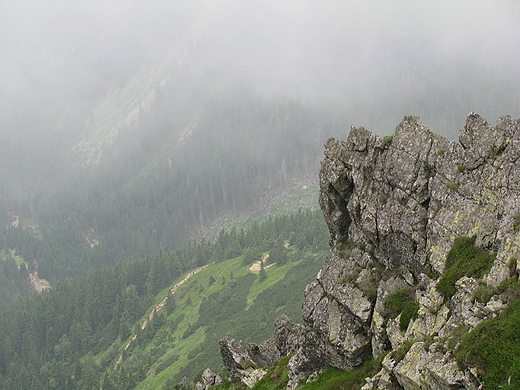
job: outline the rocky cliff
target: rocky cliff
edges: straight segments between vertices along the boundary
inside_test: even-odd
[[[315,281],[306,287],[303,308],[304,325],[296,324],[284,316],[275,323],[274,343],[282,356],[293,354],[289,361],[290,381],[287,388],[295,388],[303,381],[312,380],[329,365],[348,370],[360,365],[367,356],[384,357],[381,371],[367,382],[363,389],[478,389],[482,382],[481,373],[471,366],[460,370],[454,358],[453,348],[460,342],[460,332],[469,332],[481,322],[496,316],[507,306],[511,296],[494,289],[508,278],[516,277],[516,259],[520,254],[520,155],[520,120],[502,116],[493,127],[477,114],[470,113],[457,143],[438,136],[422,125],[418,117],[405,117],[391,137],[381,138],[363,128],[352,128],[346,141],[328,139],[320,173],[320,205],[329,228],[331,250]],[[448,277],[447,260],[458,237],[468,237],[466,244],[486,253],[492,261],[471,274],[461,263],[449,266],[459,268],[451,293],[446,287]],[[477,300],[477,290],[484,287],[493,293],[485,300]],[[244,367],[234,363],[233,371],[237,376]],[[229,361],[229,348],[223,348]],[[233,344],[229,340],[220,346]]]

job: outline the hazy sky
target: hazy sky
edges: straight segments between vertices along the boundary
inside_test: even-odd
[[[294,94],[307,98],[328,98],[349,106],[394,99],[406,99],[404,90],[416,95],[423,90],[445,90],[447,84],[502,83],[507,87],[508,110],[520,101],[520,2],[516,0],[450,0],[428,1],[409,0],[387,1],[247,0],[197,1],[135,0],[0,0],[0,115],[12,118],[35,111],[44,116],[78,104],[91,104],[113,84],[122,85],[140,68],[150,65],[168,53],[188,32],[193,35],[185,66],[204,75],[217,70],[226,76],[225,82],[243,80],[268,93]],[[519,110],[507,114],[520,116]],[[475,88],[468,86],[467,95]]]

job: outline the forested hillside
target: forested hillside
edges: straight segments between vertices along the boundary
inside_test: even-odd
[[[189,3],[165,1],[92,2],[80,3],[51,0],[44,6],[25,0],[5,0],[0,13],[0,32],[2,46],[0,92],[0,226],[8,226],[17,215],[21,226],[40,242],[36,245],[26,234],[16,250],[38,254],[23,259],[30,265],[37,261],[39,275],[53,284],[114,263],[179,248],[218,219],[264,207],[269,196],[283,193],[301,183],[297,177],[315,175],[324,142],[330,137],[345,138],[351,126],[363,126],[382,135],[390,134],[395,124],[405,115],[420,115],[427,126],[452,139],[463,123],[465,112],[477,111],[490,120],[506,112],[518,116],[517,25],[508,2],[486,8],[451,4],[428,4],[432,18],[427,29],[424,25],[424,9],[413,2],[386,8],[366,2],[359,6],[349,3],[324,5],[312,2],[285,5],[274,1],[194,0]],[[0,278],[12,280],[12,272],[0,269]]]
[[[9,307],[0,307],[0,389],[93,389],[103,385],[103,389],[165,388],[186,376],[190,380],[207,365],[219,370],[218,340],[225,335],[239,336],[252,341],[259,341],[272,333],[272,322],[282,311],[299,320],[302,289],[314,276],[321,264],[327,247],[328,233],[320,212],[308,211],[271,219],[261,224],[255,224],[247,231],[236,229],[222,231],[215,243],[204,241],[189,245],[186,249],[164,252],[131,262],[120,262],[114,268],[100,270],[72,282],[61,282],[50,291],[21,300]],[[250,269],[255,262],[258,268]]]
[[[118,260],[137,258],[186,245],[187,241],[225,214],[234,218],[254,213],[261,214],[292,212],[299,207],[316,208],[316,201],[302,203],[302,189],[316,195],[316,176],[322,140],[317,130],[326,128],[339,134],[345,133],[345,123],[333,124],[323,111],[312,110],[292,100],[263,100],[247,91],[240,90],[220,97],[218,102],[213,98],[191,108],[193,116],[170,113],[162,105],[143,119],[146,132],[130,134],[123,144],[108,151],[99,166],[86,168],[71,166],[58,179],[54,179],[55,190],[45,193],[43,189],[8,202],[9,208],[19,219],[19,227],[13,230],[17,241],[6,246],[6,251],[16,249],[29,265],[37,261],[39,276],[54,285],[57,281],[85,274],[101,267],[114,265]],[[280,209],[273,212],[271,199],[284,192],[295,195],[276,206]],[[190,132],[181,138],[176,130],[185,126]]]

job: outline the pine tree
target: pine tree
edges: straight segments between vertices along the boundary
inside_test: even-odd
[[[258,279],[259,281],[263,281],[267,278],[267,274],[264,267],[263,262],[260,262],[261,269],[260,270],[258,275]]]

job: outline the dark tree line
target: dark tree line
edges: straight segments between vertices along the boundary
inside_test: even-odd
[[[212,262],[217,262],[249,252],[261,252],[275,248],[283,237],[289,237],[300,251],[327,248],[328,235],[320,211],[304,211],[287,216],[274,217],[261,224],[254,224],[250,230],[234,229],[222,231],[214,243],[203,240],[189,245],[184,249],[160,252],[155,255],[129,262],[119,262],[113,267],[98,270],[89,275],[68,282],[64,281],[48,292],[20,299],[8,307],[0,307],[0,388],[17,389],[86,389],[99,388],[102,374],[115,357],[117,340],[121,343],[132,334],[138,334],[136,346],[152,338],[155,330],[163,326],[164,316],[159,315],[145,332],[141,332],[136,323],[151,305],[157,293],[171,284],[173,280],[188,270]],[[117,389],[132,389],[141,380],[147,367],[146,358],[133,357],[138,364],[130,370],[127,362],[110,380]],[[20,229],[10,230],[8,240],[20,240],[25,233]],[[105,358],[101,364],[92,357],[106,349]],[[31,251],[30,244],[23,251]]]
[[[176,101],[170,101],[175,91],[166,91],[157,97],[157,104],[148,114],[143,114],[138,128],[123,132],[126,136],[104,154],[99,166],[86,169],[64,165],[56,178],[43,176],[29,188],[21,187],[19,192],[7,194],[4,206],[19,214],[21,226],[35,225],[39,239],[37,243],[29,237],[24,238],[32,257],[37,258],[39,275],[54,284],[58,281],[87,274],[101,267],[112,266],[118,261],[145,257],[161,250],[173,249],[184,246],[195,230],[207,225],[224,212],[234,211],[238,213],[258,203],[262,195],[292,184],[291,178],[298,174],[315,171],[321,158],[323,138],[333,134],[345,136],[348,126],[320,109],[312,109],[289,99],[265,99],[244,88],[237,88],[218,97],[210,96],[188,106],[178,106]],[[191,124],[194,117],[196,124],[191,135],[178,142],[180,132]]]

